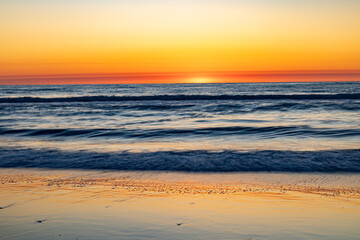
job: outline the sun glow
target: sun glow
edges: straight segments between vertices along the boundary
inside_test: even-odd
[[[190,78],[188,82],[191,83],[210,83],[214,82],[214,79],[203,77],[198,77],[194,78]]]

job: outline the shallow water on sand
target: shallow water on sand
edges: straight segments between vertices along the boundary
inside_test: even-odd
[[[150,181],[150,177],[157,177],[156,173],[134,173],[126,172],[120,173],[93,172],[71,173],[55,172],[12,171],[2,172],[2,183],[0,187],[0,206],[5,206],[0,213],[0,239],[137,239],[293,239],[359,239],[360,207],[358,195],[333,196],[331,192],[323,194],[289,190],[284,192],[284,187],[277,190],[270,184],[292,182],[295,186],[299,180],[305,186],[319,186],[329,188],[328,182],[333,182],[335,186],[341,186],[345,180],[356,180],[358,189],[359,176],[355,175],[313,175],[303,176],[259,174],[257,179],[268,183],[257,187],[236,183],[244,190],[233,192],[216,191],[216,189],[225,189],[228,184],[218,185],[233,179],[249,180],[253,182],[255,178],[251,174],[235,177],[222,174],[206,176],[207,175],[166,174],[158,177],[160,188],[154,183]],[[216,179],[222,176],[226,179],[219,179],[213,187],[207,188],[198,180],[202,179],[209,183],[208,178]],[[181,192],[186,188],[195,188],[196,192]],[[329,179],[323,186],[321,179]],[[176,182],[166,184],[171,179]],[[114,183],[124,183],[123,187]],[[89,183],[83,180],[88,177]],[[106,175],[107,179],[99,179]]]

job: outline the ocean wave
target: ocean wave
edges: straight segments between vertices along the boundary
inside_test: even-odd
[[[176,101],[199,100],[360,100],[360,93],[353,93],[351,94],[295,94],[289,95],[285,94],[279,95],[182,95],[158,95],[136,96],[88,96],[66,97],[43,98],[41,97],[10,97],[0,98],[0,103],[38,103],[61,102],[90,102],[99,101],[103,102],[112,101],[151,101],[155,100],[164,101]]]
[[[131,138],[148,139],[155,138],[157,139],[173,137],[178,138],[195,136],[199,137],[204,136],[242,135],[258,135],[264,138],[273,138],[287,136],[321,137],[349,137],[360,136],[360,129],[357,128],[351,129],[314,128],[304,125],[298,126],[269,126],[261,127],[239,126],[215,127],[181,128],[177,128],[140,129],[136,128],[132,129],[128,128],[112,129],[14,129],[0,128],[0,136],[13,135],[25,137],[36,137],[59,138],[73,137],[94,138]]]
[[[47,149],[0,148],[0,168],[42,168],[65,169],[95,169],[161,171],[215,172],[248,172],[265,171],[288,172],[360,172],[360,150],[338,150],[316,151],[273,151],[275,150],[245,152],[227,151],[213,152],[202,150],[184,151],[180,152],[172,151],[146,152],[139,153],[125,152],[116,152],[104,153],[80,151],[66,151]]]

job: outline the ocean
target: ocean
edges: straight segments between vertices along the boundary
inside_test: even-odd
[[[255,83],[203,84],[146,84],[120,85],[60,85],[0,86],[0,167],[6,168],[94,169],[176,171],[199,172],[249,172],[256,171],[291,172],[360,172],[360,82],[323,82],[321,83]]]

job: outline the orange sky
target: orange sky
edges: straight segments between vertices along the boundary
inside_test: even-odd
[[[354,0],[305,0],[301,1],[265,0],[192,0],[177,1],[173,0],[140,0],[126,1],[104,0],[45,1],[5,0],[0,2],[0,84],[48,84],[85,83],[152,83],[199,82],[288,81],[360,81],[360,1]]]

